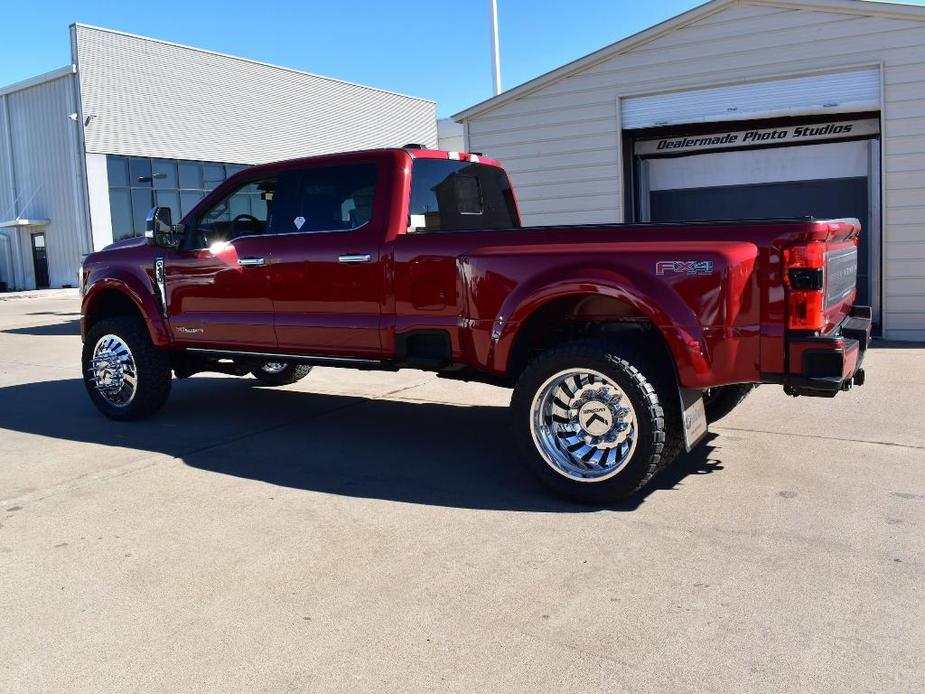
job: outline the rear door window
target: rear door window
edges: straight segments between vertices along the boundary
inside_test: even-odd
[[[271,225],[271,233],[314,233],[348,231],[361,227],[371,220],[377,180],[377,165],[370,163],[308,168],[298,172],[291,184],[280,190]]]
[[[412,173],[409,228],[415,232],[484,230],[514,228],[520,226],[512,189],[505,172],[498,167],[453,160],[431,159],[419,159],[414,162]]]

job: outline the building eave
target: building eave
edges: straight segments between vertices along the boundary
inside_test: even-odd
[[[76,66],[72,64],[2,87],[0,87],[0,96],[10,94],[30,88],[44,83],[53,81],[76,73]]]
[[[896,0],[747,0],[747,4],[764,5],[788,9],[803,9],[844,14],[854,14],[918,20],[925,21],[925,6]]]
[[[818,11],[880,16],[925,21],[925,6],[884,0],[711,0],[694,8],[575,60],[493,97],[489,98],[453,115],[453,119],[460,122],[494,109],[510,101],[541,89],[546,86],[666,35],[696,21],[724,10],[733,5],[763,5],[793,9],[805,9]]]
[[[5,228],[32,227],[38,227],[50,225],[50,219],[38,219],[18,218],[12,220],[4,221],[0,221],[0,229]]]

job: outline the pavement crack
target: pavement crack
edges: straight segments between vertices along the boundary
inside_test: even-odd
[[[774,431],[750,428],[719,426],[714,425],[712,428],[719,430],[723,430],[736,431],[750,433],[759,433],[773,435],[804,438],[855,443],[859,443],[904,448],[912,450],[925,450],[925,446],[892,442],[849,438],[814,434],[807,434],[791,432]]]

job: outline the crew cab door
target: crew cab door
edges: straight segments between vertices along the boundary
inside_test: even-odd
[[[275,351],[277,343],[273,322],[273,307],[270,295],[269,271],[272,260],[272,237],[268,235],[277,178],[271,177],[241,185],[199,214],[191,221],[178,250],[167,254],[164,261],[167,311],[173,337],[178,344],[198,347],[249,351]]]
[[[380,249],[386,223],[387,202],[381,181],[387,172],[381,159],[353,158],[340,163],[324,163],[300,168],[281,185],[271,227],[274,244],[270,278],[279,351],[285,353],[364,357],[375,357],[381,355],[380,320],[383,297],[383,271],[380,259]]]

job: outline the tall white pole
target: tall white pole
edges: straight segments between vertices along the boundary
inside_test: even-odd
[[[499,50],[499,36],[498,27],[497,0],[489,0],[491,25],[490,33],[491,45],[491,64],[493,85],[493,89],[495,96],[501,92],[501,70]]]

